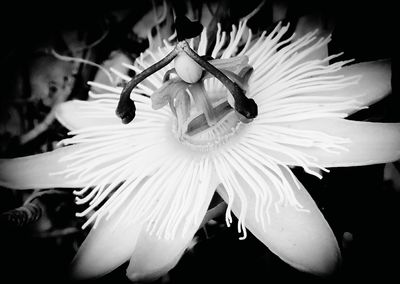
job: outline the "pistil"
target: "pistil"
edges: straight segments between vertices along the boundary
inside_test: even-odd
[[[183,36],[178,37],[179,41],[171,52],[164,58],[143,71],[133,78],[124,88],[121,93],[121,96],[115,113],[121,118],[123,123],[126,124],[134,120],[136,109],[134,102],[129,98],[132,91],[138,84],[149,76],[166,66],[178,56],[176,62],[185,61],[187,56],[208,72],[220,81],[231,93],[234,99],[234,109],[246,119],[242,121],[249,122],[258,115],[258,108],[254,100],[245,96],[245,91],[237,83],[233,81],[236,78],[230,78],[220,70],[193,51]],[[197,75],[192,78],[186,78],[189,82],[187,83],[195,83],[202,78],[195,69]],[[176,68],[178,74],[182,74],[181,69],[182,65]],[[246,73],[247,74],[251,73],[248,69]],[[229,71],[227,75],[232,75]]]

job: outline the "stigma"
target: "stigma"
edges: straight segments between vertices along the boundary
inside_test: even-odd
[[[235,110],[236,103],[232,95],[226,87],[218,80],[207,72],[202,70],[200,66],[188,56],[185,54],[177,56],[174,69],[167,72],[162,86],[151,95],[152,108],[156,110],[168,105],[170,107],[174,122],[172,131],[179,142],[193,149],[203,152],[211,151],[226,143],[238,130],[243,123],[250,123],[251,121]],[[226,59],[210,60],[210,64],[217,68],[235,83],[245,90],[248,85],[247,83],[254,69],[249,65],[247,56]]]
[[[180,53],[174,60],[174,62],[175,70],[178,76],[184,81],[188,83],[194,83],[200,80],[201,77],[203,72],[202,68],[191,58],[185,53]]]

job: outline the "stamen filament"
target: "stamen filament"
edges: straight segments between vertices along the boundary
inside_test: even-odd
[[[136,108],[134,102],[130,99],[130,95],[135,86],[146,78],[167,65],[175,58],[178,52],[178,49],[173,49],[169,54],[160,61],[155,63],[150,67],[134,77],[125,87],[122,91],[120,99],[116,110],[116,114],[121,118],[123,123],[126,124],[132,121],[135,115]]]
[[[235,110],[241,114],[248,119],[252,119],[256,117],[258,113],[257,106],[253,99],[246,97],[243,90],[235,83],[233,82],[224,74],[218,69],[208,62],[201,59],[199,55],[190,48],[186,42],[180,42],[180,47],[197,63],[202,67],[212,74],[223,84],[224,84],[231,93],[235,100]]]

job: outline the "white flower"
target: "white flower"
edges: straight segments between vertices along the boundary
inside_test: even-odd
[[[390,62],[384,60],[350,65],[345,60],[330,64],[337,56],[316,59],[315,55],[325,48],[330,38],[318,38],[312,32],[296,40],[292,38],[282,40],[289,27],[279,25],[269,34],[254,36],[242,21],[238,28],[234,27],[227,42],[227,35],[219,30],[211,56],[217,59],[211,63],[225,70],[239,67],[229,73],[233,79],[243,69],[243,60],[255,70],[245,81],[246,95],[258,104],[258,116],[250,123],[243,123],[241,117],[231,107],[231,95],[217,79],[208,76],[199,83],[189,85],[177,78],[172,89],[162,83],[165,73],[174,67],[172,63],[146,79],[133,90],[130,98],[136,102],[136,117],[132,123],[122,124],[115,111],[122,88],[90,83],[97,89],[103,89],[105,93],[90,93],[91,101],[68,101],[59,108],[57,118],[69,129],[72,137],[61,141],[66,146],[49,153],[1,161],[0,184],[15,189],[58,187],[77,187],[77,203],[89,205],[79,216],[89,216],[86,225],[93,223],[94,227],[82,245],[74,261],[74,273],[81,278],[100,277],[130,260],[127,275],[131,280],[157,278],[175,266],[196,232],[206,212],[215,189],[227,203],[226,220],[228,226],[232,221],[232,211],[238,219],[238,230],[244,239],[249,230],[272,251],[285,261],[298,269],[320,275],[332,273],[340,262],[340,251],[336,240],[329,226],[313,200],[289,168],[298,165],[309,173],[321,178],[320,171],[328,171],[328,167],[355,166],[394,161],[400,158],[400,125],[396,123],[374,123],[345,120],[348,115],[371,104],[390,93]],[[139,73],[167,55],[174,47],[165,41],[165,46],[155,51],[145,51],[129,68]],[[201,55],[205,55],[207,43],[205,29],[196,45],[193,39],[189,44]],[[152,96],[155,92],[153,103],[165,99],[158,110],[152,108]],[[132,78],[114,72],[127,82]]]

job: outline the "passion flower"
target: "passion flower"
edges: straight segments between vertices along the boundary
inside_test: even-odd
[[[180,70],[177,77],[167,73],[174,68],[175,46],[167,42],[155,52],[148,50],[132,65],[125,65],[139,75],[133,79],[121,74],[121,78],[129,82],[120,100],[121,88],[92,83],[96,88],[104,89],[104,93],[90,93],[91,101],[68,101],[58,109],[57,118],[70,130],[71,137],[60,142],[64,147],[48,153],[1,161],[0,185],[17,189],[56,187],[76,187],[77,203],[89,205],[79,216],[88,216],[85,226],[94,225],[74,259],[74,275],[79,278],[100,277],[128,261],[127,275],[132,281],[159,277],[175,266],[199,227],[216,190],[227,203],[226,224],[231,225],[233,212],[238,219],[237,229],[245,239],[248,229],[273,252],[286,262],[298,269],[319,275],[332,274],[340,262],[340,252],[335,236],[313,200],[291,171],[291,166],[298,166],[318,177],[329,167],[366,165],[397,160],[400,156],[400,125],[396,123],[374,123],[345,120],[348,115],[380,99],[390,92],[391,62],[381,61],[349,65],[349,60],[329,64],[337,55],[316,59],[315,55],[328,44],[330,38],[318,38],[311,32],[296,40],[291,37],[283,39],[289,27],[278,24],[271,33],[254,36],[244,21],[232,30],[228,43],[226,34],[219,29],[214,47],[209,55],[216,61],[194,60],[204,69],[211,66],[230,80],[227,84],[206,73],[194,80],[186,80]],[[197,45],[191,39],[187,43],[191,50],[200,57],[205,55],[207,30],[203,30]],[[245,104],[250,101],[256,104],[258,113],[249,120],[242,119],[250,108]],[[123,124],[115,115],[115,108],[126,122],[133,120],[132,106],[136,107],[137,115],[132,123]],[[146,69],[163,61],[157,72],[149,74]],[[189,73],[198,70],[191,65]]]

